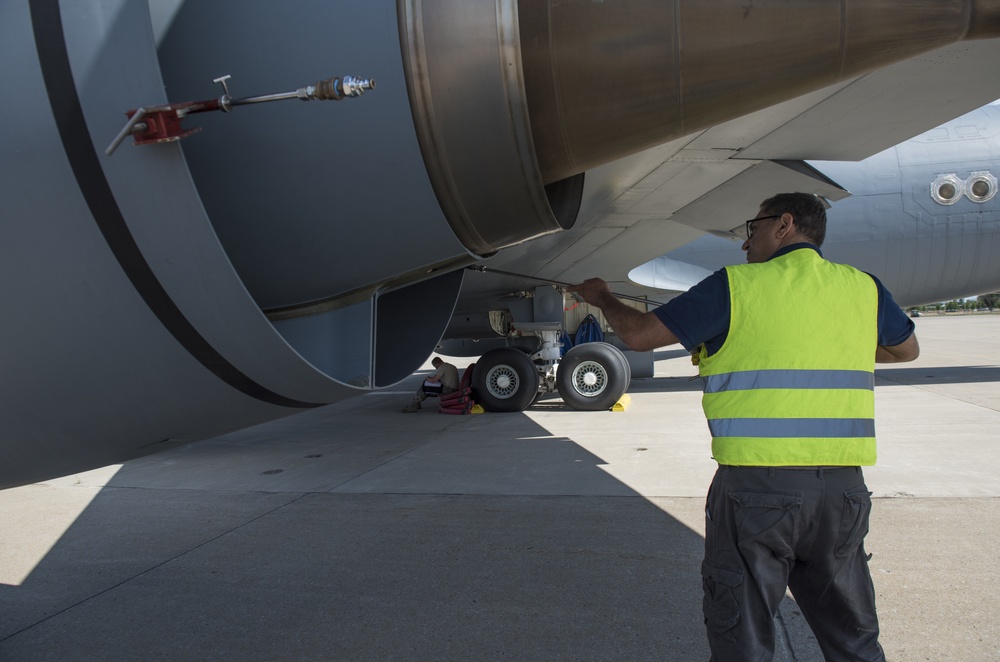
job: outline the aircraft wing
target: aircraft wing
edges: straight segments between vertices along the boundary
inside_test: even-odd
[[[708,233],[742,243],[742,221],[754,216],[761,201],[778,192],[801,191],[814,193],[834,202],[852,194],[804,161],[860,161],[999,98],[1000,84],[982,84],[993,79],[992,64],[1000,54],[1000,40],[986,40],[954,44],[723,123],[640,154],[588,171],[584,203],[577,225],[568,231],[538,239],[530,246],[509,248],[482,264],[562,282],[578,282],[589,277],[601,276],[622,293],[657,297],[661,292],[638,286],[627,277],[631,270]],[[679,264],[670,272],[679,276],[668,289],[683,292],[710,272]],[[475,279],[462,290],[466,296],[475,297],[477,286]],[[499,289],[525,286],[507,279]],[[496,283],[479,285],[497,289]],[[937,87],[932,81],[948,81]]]

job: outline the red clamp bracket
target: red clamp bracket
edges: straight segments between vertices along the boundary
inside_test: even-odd
[[[186,130],[181,123],[187,115],[204,112],[217,111],[230,112],[234,106],[288,99],[313,100],[335,100],[361,96],[366,90],[375,89],[374,79],[360,79],[349,76],[324,80],[291,92],[238,99],[234,99],[230,96],[227,83],[231,76],[227,75],[213,80],[223,86],[224,94],[217,99],[195,101],[133,109],[125,112],[129,120],[105,151],[106,155],[111,155],[129,134],[133,136],[135,146],[176,141],[198,132],[201,128]]]

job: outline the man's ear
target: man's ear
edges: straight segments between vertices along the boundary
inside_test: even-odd
[[[781,216],[777,233],[777,238],[781,240],[791,235],[795,231],[794,218],[790,213],[786,212]]]

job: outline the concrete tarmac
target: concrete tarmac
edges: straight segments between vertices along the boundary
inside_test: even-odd
[[[433,399],[418,414],[401,414],[423,372],[395,388],[114,467],[0,492],[0,660],[477,660],[707,660],[700,580],[704,498],[714,470],[694,369],[682,350],[658,351],[653,379],[633,380],[627,412],[574,412],[555,397],[543,399],[524,414],[438,415]],[[916,319],[923,355],[915,363],[878,367],[876,393],[879,465],[865,470],[876,499],[867,543],[881,620],[881,640],[890,660],[1000,660],[998,545],[1000,535],[1000,314]],[[822,660],[809,630],[789,597],[778,619],[778,660]]]

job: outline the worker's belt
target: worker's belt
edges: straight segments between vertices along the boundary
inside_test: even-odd
[[[740,469],[747,470],[751,469],[760,470],[760,469],[813,471],[820,470],[828,471],[846,469],[854,469],[859,468],[855,465],[835,465],[813,466],[772,466],[736,465],[722,465],[718,465],[727,469]]]

